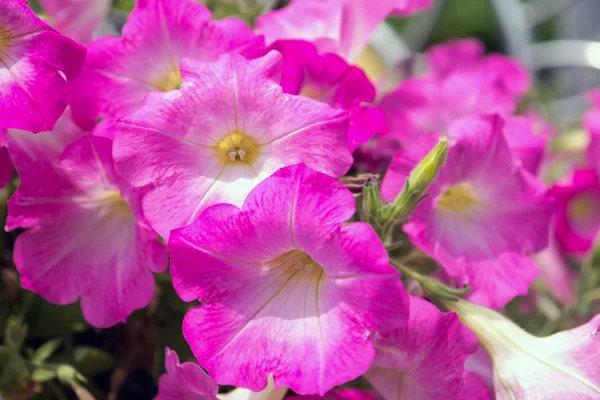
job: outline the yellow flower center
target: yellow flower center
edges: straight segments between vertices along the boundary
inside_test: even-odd
[[[439,197],[437,205],[439,210],[461,215],[469,212],[479,204],[477,197],[473,188],[469,183],[463,182],[452,186],[445,190],[443,194]]]
[[[217,157],[224,165],[231,164],[239,164],[243,163],[252,165],[257,160],[260,153],[260,145],[257,140],[245,133],[237,130],[234,130],[220,139],[214,147],[215,153]]]
[[[164,92],[168,92],[172,90],[179,89],[182,83],[182,80],[179,68],[173,68],[160,79],[153,84],[155,88]]]
[[[132,215],[132,211],[130,206],[123,198],[118,190],[109,190],[102,193],[93,199],[105,206],[111,215],[117,216]]]
[[[10,45],[10,40],[12,37],[11,31],[7,28],[3,26],[0,23],[0,55],[6,53]]]
[[[369,79],[373,82],[377,82],[386,74],[387,68],[382,58],[373,48],[369,46],[361,53],[359,57],[356,61],[356,66],[360,67],[365,73]]]
[[[597,222],[600,217],[600,205],[596,196],[588,193],[583,193],[577,195],[570,200],[567,206],[567,214],[570,221],[578,230],[586,232],[589,230],[596,230]]]
[[[324,272],[323,268],[319,264],[312,260],[308,254],[300,250],[296,249],[288,252],[276,258],[269,263],[274,268],[280,268],[289,269],[293,272],[301,272],[308,273],[310,277],[320,277]]]
[[[316,87],[311,85],[305,85],[307,86],[303,87],[300,93],[301,96],[313,99],[314,100],[323,101],[324,93],[324,92],[320,90]]]

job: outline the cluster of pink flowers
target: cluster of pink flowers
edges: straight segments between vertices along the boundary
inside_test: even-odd
[[[542,181],[553,132],[535,112],[515,113],[532,80],[519,62],[501,55],[485,55],[478,41],[462,40],[434,46],[426,54],[427,70],[386,93],[360,60],[376,27],[388,16],[405,16],[432,7],[427,0],[294,0],[287,6],[258,17],[254,31],[239,19],[214,19],[207,8],[195,0],[138,0],[119,36],[98,36],[111,1],[39,1],[50,18],[45,23],[21,0],[0,0],[0,180],[7,185],[15,168],[21,183],[8,203],[7,230],[20,229],[13,256],[24,287],[59,305],[79,301],[86,320],[97,328],[112,327],[152,301],[155,273],[169,270],[176,293],[186,302],[199,301],[182,322],[183,333],[199,363],[180,363],[176,353],[166,349],[166,374],[160,378],[158,399],[283,398],[288,387],[304,399],[599,399],[600,391],[600,316],[572,330],[541,339],[526,333],[496,311],[528,290],[544,265],[552,265],[543,275],[564,300],[573,297],[566,281],[551,274],[568,274],[558,259],[564,251],[578,258],[590,252],[600,227],[600,94],[594,97],[598,108],[584,118],[591,137],[586,161],[550,188]],[[352,191],[338,177],[389,164],[374,203]],[[405,270],[393,252],[399,243],[431,259],[440,267],[429,277]],[[362,376],[373,386],[369,391],[338,387]],[[442,292],[468,289],[464,301]],[[233,392],[220,396],[218,384],[237,386]]]

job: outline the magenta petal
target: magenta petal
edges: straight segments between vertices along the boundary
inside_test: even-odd
[[[56,123],[52,131],[38,133],[34,135],[29,132],[15,129],[9,129],[7,137],[7,147],[16,169],[19,174],[32,163],[45,161],[52,163],[57,161],[66,147],[85,133],[73,122],[69,106],[62,115]]]
[[[175,351],[165,348],[165,361],[166,373],[161,376],[158,383],[159,389],[158,393],[154,400],[217,400],[218,386],[206,373],[201,367],[194,363],[188,362],[180,363],[179,359]]]
[[[338,389],[332,390],[328,392],[323,396],[314,395],[294,396],[289,396],[288,399],[301,400],[375,400],[375,397],[370,393],[366,391],[353,388],[346,388],[344,389]]]
[[[74,79],[80,72],[86,53],[85,48],[55,31],[38,18],[27,6],[25,2],[12,0],[0,3],[0,42],[6,43],[6,47],[0,46],[0,95],[3,99],[0,110],[0,128],[15,128],[35,132],[51,130],[68,103],[68,81]]]
[[[59,31],[77,41],[82,43],[86,43],[90,41],[98,34],[111,8],[111,0],[39,0],[40,4],[50,18],[50,23]]]
[[[573,172],[569,181],[554,186],[552,190],[558,202],[558,208],[556,216],[556,236],[558,243],[562,249],[571,254],[582,255],[592,247],[600,227],[600,179],[595,169],[580,169]]]
[[[335,179],[300,165],[283,168],[259,184],[248,196],[241,210],[231,205],[216,205],[207,209],[192,225],[174,231],[170,237],[171,269],[175,289],[184,300],[200,299],[202,305],[191,310],[185,317],[183,331],[198,360],[220,384],[231,384],[257,391],[266,388],[268,375],[272,375],[276,386],[288,386],[300,394],[324,394],[334,386],[358,377],[366,371],[374,355],[372,337],[377,333],[395,329],[405,321],[407,297],[395,271],[388,265],[386,252],[373,230],[364,223],[342,225],[354,212],[354,200],[350,192]]]
[[[376,339],[377,354],[372,366],[366,376],[369,381],[386,400],[406,399],[433,400],[461,400],[465,399],[480,400],[489,399],[489,395],[482,381],[463,367],[466,359],[477,350],[478,345],[476,336],[462,325],[455,313],[442,314],[435,306],[420,298],[411,296],[410,301],[410,315],[408,323],[401,329],[383,335]]]

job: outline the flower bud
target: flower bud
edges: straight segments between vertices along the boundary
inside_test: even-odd
[[[395,219],[407,216],[416,206],[423,197],[425,191],[437,176],[441,167],[445,164],[448,152],[448,138],[441,138],[437,144],[417,165],[411,172],[407,180],[403,189],[394,201],[390,218]]]

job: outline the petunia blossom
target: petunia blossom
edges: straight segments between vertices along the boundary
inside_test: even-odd
[[[51,25],[65,35],[82,43],[87,43],[98,36],[112,5],[112,0],[39,0],[40,4],[49,17]]]
[[[243,21],[235,19],[211,20],[211,13],[203,4],[193,0],[138,0],[122,31],[122,37],[103,37],[88,44],[88,55],[81,76],[73,83],[72,94],[73,115],[77,123],[84,129],[90,131],[95,128],[94,134],[112,137],[114,133],[114,124],[117,119],[135,112],[148,92],[155,91],[169,92],[181,86],[180,62],[184,57],[207,62],[215,61],[220,54],[231,52],[239,53],[247,57],[265,54],[263,38],[254,34]]]
[[[373,33],[379,24],[390,14],[400,14],[406,16],[430,7],[432,2],[421,0],[380,0],[376,1],[360,0],[292,0],[289,5],[281,9],[270,12],[258,18],[256,22],[257,29],[264,34],[268,45],[278,40],[293,40],[297,39],[309,41],[315,44],[320,51],[326,53],[336,53],[350,63],[354,63],[366,49]]]
[[[600,369],[597,364],[600,354],[600,315],[593,318],[586,324],[573,329],[542,338],[535,337],[523,330],[504,316],[487,308],[462,300],[458,302],[447,302],[446,306],[457,313],[464,324],[476,334],[481,344],[489,355],[494,371],[494,387],[497,400],[521,399],[525,400],[554,399],[593,400],[600,398]]]
[[[421,136],[433,131],[444,134],[452,121],[458,118],[479,113],[500,113],[506,116],[514,111],[519,100],[530,86],[530,78],[528,72],[518,61],[502,55],[495,54],[484,56],[479,52],[483,49],[470,40],[465,42],[453,41],[431,48],[428,53],[431,66],[429,72],[422,76],[409,78],[405,80],[393,91],[384,96],[379,104],[385,115],[389,134],[405,147]]]
[[[281,68],[281,56],[274,51],[261,58],[250,61],[237,54],[226,54],[213,63],[202,63],[184,60],[181,65],[183,83],[180,90],[167,93],[154,92],[148,96],[140,110],[119,122],[115,142],[114,152],[117,169],[135,187],[151,186],[142,201],[143,211],[153,228],[166,240],[172,229],[190,224],[210,205],[223,202],[240,205],[253,187],[281,167],[304,162],[311,168],[336,177],[343,175],[350,167],[352,159],[347,147],[348,111],[336,110],[324,103],[303,97],[287,95],[273,78],[279,76]]]
[[[469,299],[493,307],[502,307],[516,295],[525,294],[538,271],[529,255],[545,248],[548,243],[550,221],[554,208],[554,203],[547,187],[530,174],[513,158],[503,133],[505,128],[502,117],[496,116],[468,117],[456,121],[447,129],[452,142],[446,164],[428,191],[430,195],[420,203],[403,228],[414,244],[441,264],[446,273],[460,285],[471,285]],[[383,182],[382,192],[384,199],[391,200],[401,191],[410,170],[438,140],[436,134],[422,137],[420,141],[395,156]]]
[[[179,359],[175,351],[165,348],[165,363],[166,373],[159,378],[158,385],[158,393],[154,400],[217,400],[218,386],[206,373],[199,365],[191,362],[180,363]]]
[[[22,228],[28,229],[17,237],[14,250],[14,262],[21,275],[23,287],[36,292],[52,303],[67,304],[81,298],[81,308],[87,321],[95,327],[107,327],[123,321],[134,310],[144,307],[150,302],[154,287],[153,273],[166,269],[167,257],[165,248],[158,240],[157,234],[149,228],[138,212],[137,196],[119,177],[114,171],[111,154],[112,140],[85,135],[67,147],[58,162],[36,161],[22,169],[20,186],[8,203],[7,230]]]
[[[571,175],[570,180],[553,185],[552,191],[557,200],[558,206],[556,217],[556,237],[559,245],[564,251],[576,255],[582,255],[590,249],[594,243],[597,234],[600,229],[600,180],[597,169],[588,168],[575,170]]]
[[[374,362],[366,375],[367,379],[386,400],[416,399],[423,400],[485,400],[490,398],[483,382],[474,374],[465,370],[464,365],[467,358],[478,349],[477,337],[461,324],[455,313],[441,313],[435,306],[420,298],[411,295],[409,318],[408,323],[398,330],[378,336],[375,341],[377,352]]]
[[[270,375],[276,387],[287,386],[299,394],[324,394],[335,386],[356,378],[367,371],[375,354],[373,335],[397,328],[407,320],[408,297],[396,271],[389,265],[387,252],[372,228],[364,222],[344,224],[355,212],[355,201],[351,192],[335,179],[300,164],[283,168],[259,184],[248,196],[241,209],[228,203],[211,206],[191,225],[174,231],[169,242],[174,289],[184,301],[201,300],[201,305],[190,310],[184,318],[183,333],[199,362],[219,384],[242,386],[254,391],[263,390]]]
[[[3,0],[0,4],[0,99],[0,128],[16,128],[36,133],[51,130],[69,102],[68,81],[72,80],[80,73],[86,54],[84,47],[57,32],[36,16],[28,6],[26,0]]]
[[[348,136],[348,145],[351,152],[360,144],[367,142],[369,138],[375,134],[386,130],[383,113],[371,103],[375,100],[376,90],[363,71],[359,67],[349,65],[340,57],[332,53],[320,54],[314,44],[300,40],[282,40],[274,43],[271,48],[279,51],[283,56],[283,67],[281,77],[281,85],[286,93],[304,96],[327,103],[336,108],[347,109],[350,113],[350,126]]]

